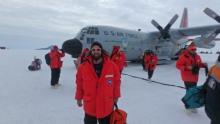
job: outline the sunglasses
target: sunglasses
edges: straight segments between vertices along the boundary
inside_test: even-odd
[[[101,51],[101,49],[99,48],[97,49],[92,49],[92,51]]]

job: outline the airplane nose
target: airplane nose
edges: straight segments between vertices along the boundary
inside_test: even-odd
[[[77,58],[80,54],[82,50],[83,45],[82,44],[79,39],[73,38],[75,39],[70,39],[66,41],[65,40],[62,46],[62,49],[67,53],[71,55],[73,58]]]

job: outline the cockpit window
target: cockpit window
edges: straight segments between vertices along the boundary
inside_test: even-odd
[[[95,34],[99,35],[97,34],[99,34],[98,28],[95,28]]]
[[[94,34],[98,35],[99,33],[99,31],[97,27],[89,27],[87,31],[87,34]]]
[[[87,28],[83,28],[81,31],[82,33],[86,33],[88,29]]]
[[[91,27],[90,34],[95,34],[95,32],[94,27]]]

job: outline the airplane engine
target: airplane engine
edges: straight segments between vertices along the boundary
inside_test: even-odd
[[[62,46],[62,50],[63,49],[65,53],[70,54],[73,58],[77,58],[80,54],[82,50],[82,46],[83,47],[81,42],[77,39],[73,38],[75,39],[70,39],[66,41],[65,40]]]

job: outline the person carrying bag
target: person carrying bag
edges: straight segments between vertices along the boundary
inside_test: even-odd
[[[115,102],[114,105],[114,109],[111,115],[110,124],[127,124],[127,120],[126,122],[127,118],[127,113],[123,110],[118,108],[117,104]]]

